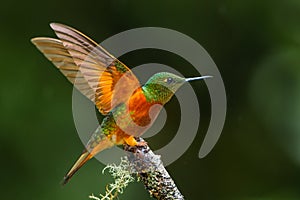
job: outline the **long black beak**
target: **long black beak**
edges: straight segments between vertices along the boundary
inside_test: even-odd
[[[211,76],[207,75],[207,76],[196,77],[186,78],[185,81],[187,82],[191,81],[204,79],[209,78],[213,78],[213,76]]]

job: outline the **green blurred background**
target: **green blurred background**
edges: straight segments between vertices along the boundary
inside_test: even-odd
[[[119,32],[133,28],[148,26],[164,27],[176,30],[188,35],[200,43],[209,53],[219,68],[226,87],[228,103],[228,111],[225,127],[220,139],[213,151],[206,157],[200,160],[197,155],[208,125],[210,114],[208,93],[204,83],[192,84],[200,98],[201,114],[200,130],[193,144],[183,156],[167,168],[180,189],[187,199],[232,200],[257,200],[274,199],[293,200],[300,199],[300,25],[300,0],[276,1],[272,0],[178,1],[131,1],[127,0],[97,1],[46,1],[28,0],[26,1],[2,1],[0,8],[1,29],[0,33],[1,77],[0,119],[1,179],[0,177],[1,199],[62,199],[88,199],[88,195],[103,193],[105,185],[112,180],[108,174],[101,175],[104,165],[93,159],[64,187],[59,184],[63,176],[82,150],[83,146],[76,132],[72,116],[71,99],[72,87],[51,63],[46,60],[30,42],[30,38],[37,36],[55,36],[48,24],[52,22],[61,22],[77,28],[99,42]],[[125,55],[119,58],[129,66],[136,66],[144,63],[155,62],[166,64],[175,68],[186,76],[198,75],[186,61],[171,53],[154,50],[140,50]],[[155,149],[166,145],[176,130],[177,118],[167,122],[161,134],[149,139],[149,144]],[[128,188],[119,199],[151,199],[141,183],[133,183]],[[175,98],[166,107],[168,113],[178,113],[178,103]]]

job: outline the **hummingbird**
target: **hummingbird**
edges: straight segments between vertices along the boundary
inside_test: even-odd
[[[98,153],[115,145],[120,145],[141,146],[146,143],[136,141],[135,137],[141,136],[146,130],[150,128],[158,115],[163,105],[167,103],[178,89],[186,82],[208,78],[213,76],[205,76],[186,78],[167,72],[160,72],[155,74],[142,86],[139,81],[132,71],[124,64],[112,55],[101,46],[85,35],[77,30],[69,26],[57,23],[51,23],[50,26],[54,31],[58,39],[47,37],[37,37],[30,40],[59,70],[74,86],[78,90],[85,96],[93,102],[97,109],[104,117],[102,122],[97,128],[91,136],[83,151],[75,163],[64,177],[63,184],[66,184],[70,179],[84,164]]]

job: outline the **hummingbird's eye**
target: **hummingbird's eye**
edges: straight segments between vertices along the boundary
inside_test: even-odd
[[[168,79],[167,77],[164,81],[168,84],[170,84],[174,82],[174,79],[170,77]]]

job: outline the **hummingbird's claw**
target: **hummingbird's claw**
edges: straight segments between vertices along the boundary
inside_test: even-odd
[[[139,147],[144,147],[148,145],[146,141],[139,141],[136,146]]]

